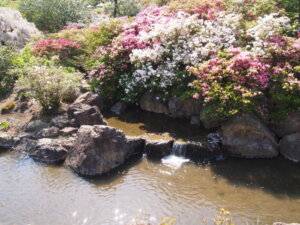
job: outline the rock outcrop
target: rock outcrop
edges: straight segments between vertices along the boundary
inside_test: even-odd
[[[247,158],[270,158],[278,156],[278,145],[274,137],[267,127],[258,119],[252,115],[247,114],[243,114],[235,117],[226,124],[221,127],[222,135],[221,139],[223,148],[228,149],[229,155],[238,157]]]
[[[152,158],[159,159],[171,154],[174,141],[175,140],[147,140],[145,146],[145,151],[148,157]]]
[[[144,139],[140,138],[127,138],[121,131],[111,127],[101,125],[87,126],[85,125],[80,127],[77,133],[77,137],[75,141],[74,146],[71,150],[67,159],[67,164],[78,174],[91,176],[98,175],[108,172],[122,164],[131,156],[136,153],[141,153],[144,146]]]
[[[71,105],[68,110],[68,115],[70,120],[73,119],[74,119],[78,126],[87,125],[94,125],[107,124],[103,121],[103,117],[98,107],[96,106],[92,106],[85,104],[80,103],[76,103],[76,104]]]
[[[37,142],[34,150],[31,150],[29,156],[35,160],[39,162],[50,164],[55,164],[59,163],[64,162],[67,156],[68,152],[69,151],[60,144],[56,143],[55,143],[50,139],[41,139],[37,141]]]

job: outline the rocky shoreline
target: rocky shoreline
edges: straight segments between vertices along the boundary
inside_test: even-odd
[[[39,119],[33,119],[24,127],[24,131],[16,136],[5,134],[0,134],[0,149],[12,150],[24,152],[37,161],[49,164],[55,164],[65,162],[78,174],[91,176],[104,174],[121,165],[129,158],[134,155],[145,155],[150,158],[159,159],[171,154],[174,146],[179,144],[174,140],[149,140],[144,136],[134,137],[127,136],[121,130],[108,126],[104,120],[101,111],[107,106],[101,96],[90,92],[86,93],[78,97],[76,101],[70,105],[64,114],[52,117],[46,121]],[[204,141],[191,141],[180,143],[184,156],[196,162],[200,160],[231,157],[250,158],[273,158],[281,154],[286,158],[295,162],[300,162],[300,118],[299,113],[292,113],[285,121],[272,126],[272,131],[256,117],[250,114],[242,114],[235,117],[223,125],[214,133],[210,133]],[[150,93],[146,93],[141,100],[141,109],[148,111],[166,114],[178,118],[191,118],[200,117],[200,111],[195,111],[197,103],[189,100],[185,101],[176,99],[169,102],[169,108]],[[126,105],[120,102],[112,107],[112,111],[117,114],[121,114],[126,109]]]

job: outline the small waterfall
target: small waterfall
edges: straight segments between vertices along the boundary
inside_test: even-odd
[[[172,150],[171,155],[179,156],[184,157],[185,157],[186,143],[184,143],[176,141],[176,143],[175,141],[172,147]]]
[[[182,164],[190,161],[189,159],[185,158],[185,156],[186,144],[181,142],[176,141],[173,145],[171,154],[170,155],[165,157],[162,159],[162,163],[165,165],[175,169],[179,169],[182,165]]]

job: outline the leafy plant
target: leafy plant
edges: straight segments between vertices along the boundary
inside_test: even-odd
[[[82,83],[83,77],[82,73],[76,72],[70,72],[62,67],[58,67],[52,63],[48,65],[27,67],[24,69],[25,73],[18,81],[18,85],[19,89],[25,91],[28,96],[32,97],[38,101],[41,105],[45,113],[50,113],[57,110],[60,106],[61,102],[66,99],[70,101],[75,99],[78,95],[80,91],[80,87]]]
[[[14,60],[16,56],[16,52],[13,47],[9,46],[0,46],[0,96],[6,94],[13,86],[16,76],[12,73],[9,71],[13,68],[14,64]]]
[[[4,130],[5,130],[11,125],[8,123],[4,122],[0,121],[0,128]]]
[[[88,10],[87,6],[88,2],[84,0],[26,0],[22,0],[19,8],[22,13],[30,22],[34,22],[40,30],[52,32],[57,31],[63,28],[69,22],[76,22],[85,19],[88,15]]]

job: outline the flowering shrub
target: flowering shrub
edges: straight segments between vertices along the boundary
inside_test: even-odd
[[[80,88],[83,77],[82,73],[74,72],[70,72],[66,71],[63,67],[57,67],[54,65],[40,66],[38,65],[25,68],[25,74],[21,76],[17,83],[19,89],[25,91],[28,96],[32,97],[38,101],[41,105],[45,113],[56,111],[58,109],[63,99],[69,98],[71,94],[76,96],[76,94],[80,93]]]
[[[219,56],[204,63],[196,67],[190,67],[189,71],[198,77],[191,85],[196,91],[194,98],[202,100],[204,104],[214,109],[214,113],[208,114],[206,120],[225,119],[241,111],[250,110],[263,114],[276,112],[277,115],[286,113],[290,110],[300,107],[300,103],[299,99],[300,93],[300,84],[298,67],[300,60],[300,49],[299,40],[279,36],[271,39],[264,44],[267,55],[261,56],[257,54],[249,52],[245,52],[238,48],[230,48],[225,52],[219,54]],[[272,102],[267,110],[261,102],[263,101]]]
[[[205,106],[204,120],[223,120],[241,111],[254,111],[262,115],[283,114],[290,110],[299,108],[300,50],[299,39],[291,38],[295,36],[294,28],[290,28],[290,19],[285,16],[285,12],[276,5],[274,0],[175,0],[162,7],[154,6],[147,7],[133,18],[124,17],[107,21],[90,27],[71,27],[60,32],[57,37],[80,42],[81,55],[75,57],[78,67],[88,72],[93,88],[108,98],[114,100],[121,100],[131,103],[136,103],[145,91],[152,91],[158,93],[165,101],[174,96],[185,98],[194,97]],[[51,50],[47,48],[44,52],[54,52],[57,56],[58,49],[51,46]]]
[[[75,42],[63,39],[55,39],[51,40],[45,40],[41,42],[36,44],[34,48],[35,48],[34,51],[36,55],[41,56],[51,57],[52,56],[57,55],[61,58],[67,57],[72,55],[72,54],[75,50],[80,48],[80,46],[76,43]]]

